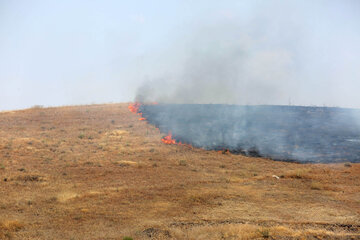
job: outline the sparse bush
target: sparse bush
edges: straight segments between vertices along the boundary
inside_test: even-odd
[[[321,183],[317,182],[312,182],[311,185],[311,189],[314,190],[321,190],[323,187]]]
[[[34,105],[30,108],[35,109],[40,109],[44,107],[43,105]]]
[[[304,173],[303,175],[304,172],[300,170],[298,170],[298,172],[297,170],[293,176],[291,177],[296,178],[300,179],[304,177]]]
[[[265,229],[267,228],[259,230],[259,232],[263,238],[267,239],[271,236],[270,235],[269,229]]]
[[[307,169],[297,169],[299,170],[291,171],[287,174],[285,176],[289,178],[301,179],[305,179],[312,178],[309,175],[309,170]]]
[[[230,183],[231,181],[231,179],[227,177],[219,177],[218,181],[222,183]]]
[[[180,166],[187,166],[187,164],[185,160],[180,160],[179,163]]]
[[[23,228],[23,224],[17,221],[7,221],[3,222],[0,222],[0,239],[12,239],[13,235],[13,232],[16,232]]]
[[[218,167],[223,168],[225,168],[225,166],[226,165],[222,164]]]
[[[131,237],[126,236],[122,238],[124,239],[122,240],[133,240],[133,238]]]
[[[43,162],[44,163],[49,164],[53,159],[49,157],[46,157]]]
[[[78,137],[78,138],[82,139],[86,136],[85,135],[81,133]]]
[[[351,163],[344,163],[344,166],[347,167],[351,167],[352,166]]]

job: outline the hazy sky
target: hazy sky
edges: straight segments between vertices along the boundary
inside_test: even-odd
[[[197,87],[203,88],[211,79],[229,78],[244,98],[234,103],[260,103],[314,105],[360,107],[360,1],[319,1],[239,1],[213,1],[209,0],[187,1],[116,1],[74,0],[68,1],[0,0],[0,110],[25,108],[35,105],[50,106],[132,101],[143,82],[172,77],[178,85],[183,83],[188,86],[180,91]],[[209,101],[214,102],[224,98],[215,91]],[[229,58],[235,51],[242,51],[242,58]],[[211,68],[212,76],[208,74],[207,68],[218,67],[222,74]],[[201,98],[200,103],[208,99]],[[218,59],[223,64],[215,63]]]

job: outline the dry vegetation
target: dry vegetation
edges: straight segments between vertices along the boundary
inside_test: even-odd
[[[360,239],[360,164],[350,164],[306,165],[281,162],[190,148],[186,146],[165,145],[160,142],[162,134],[155,128],[138,119],[137,115],[128,111],[126,104],[79,106],[53,108],[36,108],[20,111],[0,113],[0,239],[199,239]]]

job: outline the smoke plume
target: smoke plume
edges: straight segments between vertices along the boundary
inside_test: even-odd
[[[136,100],[146,102],[177,103],[209,103],[251,105],[263,104],[286,105],[359,107],[360,99],[354,88],[360,89],[360,71],[353,60],[360,61],[360,49],[355,42],[360,39],[360,33],[344,27],[344,23],[354,27],[353,19],[354,13],[349,11],[352,6],[348,1],[342,4],[332,2],[326,6],[320,1],[314,4],[304,3],[288,3],[274,1],[255,5],[251,16],[243,17],[236,17],[227,12],[227,18],[219,20],[218,18],[203,20],[184,30],[180,31],[178,38],[172,41],[157,61],[154,66],[158,68],[145,74],[147,76],[142,86],[137,89]],[[350,12],[346,14],[338,11],[339,5]]]

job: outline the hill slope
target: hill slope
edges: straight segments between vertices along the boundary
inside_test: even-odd
[[[37,108],[19,111],[0,113],[0,231],[0,239],[122,239],[125,235],[138,239],[247,239],[273,237],[279,239],[314,237],[344,239],[360,237],[360,164],[326,164],[303,165],[208,151],[184,146],[164,144],[160,141],[163,135],[157,129],[143,121],[138,120],[139,116],[128,111],[127,104],[109,104],[105,105],[77,106],[53,108]]]

